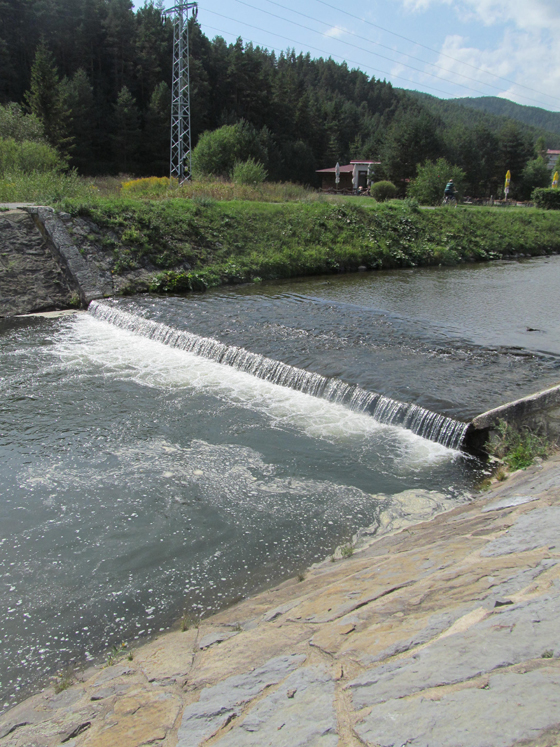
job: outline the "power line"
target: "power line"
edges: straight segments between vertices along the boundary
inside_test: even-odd
[[[293,44],[304,46],[329,57],[334,57],[347,62],[358,65],[360,68],[364,67],[363,63],[351,59],[340,55],[333,54],[321,49],[290,38],[280,34],[253,25],[211,10],[205,8],[205,13],[210,13],[226,20],[240,23],[243,25],[261,32],[276,36]],[[417,85],[416,82],[398,75],[393,75],[386,71],[380,70],[367,65],[368,69],[384,75],[402,80]],[[449,92],[429,86],[423,86],[449,97]],[[212,29],[219,32],[235,36],[231,31],[225,31],[218,29]],[[262,44],[261,47],[266,48],[267,46],[274,50],[271,46]],[[275,51],[284,51],[276,49]]]
[[[238,3],[255,10],[259,11],[272,17],[284,21],[289,24],[297,26],[311,32],[326,37],[325,33],[279,15],[253,5],[243,0],[234,0]],[[396,61],[383,55],[364,48],[341,39],[336,39],[336,41],[364,52],[403,66],[425,75],[439,79],[439,76],[420,69],[402,62]],[[483,95],[487,95],[484,92],[461,83],[456,84],[469,91]],[[521,96],[523,99],[528,97]],[[533,101],[533,99],[527,99]]]
[[[419,42],[380,26],[370,21],[343,10],[332,5],[324,0],[315,0],[319,3],[368,25],[423,48],[436,54],[458,63],[469,67],[479,72],[481,72],[522,88],[539,94],[547,98],[560,101],[560,98],[542,92],[532,87],[526,86],[517,82],[486,70],[470,63],[459,60],[448,54],[441,52]]]

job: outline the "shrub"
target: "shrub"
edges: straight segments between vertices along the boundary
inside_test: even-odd
[[[380,181],[371,185],[370,192],[371,196],[379,202],[383,202],[396,197],[398,191],[396,186],[392,182],[386,181]]]
[[[195,176],[206,176],[211,175],[228,177],[237,161],[245,161],[251,158],[266,164],[268,160],[268,149],[270,134],[265,127],[259,132],[249,123],[243,121],[232,125],[226,125],[214,131],[206,131],[201,135],[192,155],[193,172]]]
[[[556,188],[536,188],[531,195],[536,207],[548,210],[560,210],[560,189]]]
[[[0,107],[0,138],[11,138],[18,142],[28,141],[41,142],[46,142],[44,135],[44,129],[42,124],[39,119],[32,114],[26,114],[21,106],[12,102]]]
[[[250,158],[244,162],[240,161],[236,162],[232,171],[231,176],[232,181],[237,184],[252,185],[262,184],[266,180],[267,172],[262,163],[256,161],[252,158]]]
[[[550,173],[546,161],[540,157],[539,158],[529,161],[524,168],[522,174],[521,195],[524,199],[528,199],[535,188],[547,188],[550,184]]]
[[[418,200],[419,204],[430,205],[439,205],[442,201],[445,187],[448,181],[452,179],[459,197],[462,197],[465,174],[459,167],[450,164],[443,157],[434,162],[427,161],[418,167],[417,176],[409,185],[407,195]]]
[[[29,174],[35,172],[43,173],[61,171],[65,165],[63,160],[55,148],[45,143],[28,141],[18,142],[12,138],[0,138],[0,176],[10,173],[22,173]]]

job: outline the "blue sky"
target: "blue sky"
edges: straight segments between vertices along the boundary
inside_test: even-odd
[[[298,51],[310,52],[312,56],[331,56],[338,61],[346,60],[350,67],[357,67],[378,78],[390,80],[395,86],[424,91],[442,98],[489,95],[501,96],[521,104],[537,106],[554,111],[560,111],[560,0],[283,0],[199,0],[199,20],[203,30],[210,38],[220,35],[230,42],[241,36],[244,41],[279,50],[293,47]],[[166,8],[172,4],[170,0],[165,0]]]

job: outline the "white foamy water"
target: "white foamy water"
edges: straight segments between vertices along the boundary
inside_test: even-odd
[[[336,377],[330,378],[251,351],[246,348],[235,345],[226,345],[211,337],[200,336],[167,324],[155,322],[141,314],[132,313],[119,309],[116,305],[92,301],[88,310],[95,318],[140,336],[230,367],[260,379],[332,402],[344,404],[346,408],[362,413],[368,412],[375,421],[383,424],[401,426],[422,437],[451,448],[460,448],[468,424],[455,420],[412,403],[406,403],[349,384]]]
[[[390,439],[394,444],[403,467],[417,468],[441,461],[457,458],[457,452],[417,436],[405,428],[380,424],[367,414],[353,411],[344,406],[278,385],[224,365],[137,335],[86,315],[79,315],[75,320],[69,334],[62,334],[51,352],[67,365],[79,372],[85,364],[98,366],[99,375],[131,380],[137,383],[154,388],[171,390],[190,389],[217,397],[233,404],[265,414],[273,427],[293,428],[313,438],[359,446],[378,439]]]

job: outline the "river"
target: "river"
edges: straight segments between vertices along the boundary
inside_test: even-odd
[[[140,297],[101,302],[100,307],[133,320],[125,330],[93,312],[52,319],[37,317],[0,320],[0,606],[0,707],[7,708],[61,667],[105,656],[112,645],[143,639],[165,629],[186,610],[191,616],[205,615],[322,560],[360,528],[374,524],[394,493],[416,488],[444,491],[450,505],[479,479],[484,467],[471,457],[412,433],[409,429],[377,422],[370,412],[351,408],[346,398],[328,400],[276,384],[251,372],[147,337],[142,332],[154,322],[183,335],[190,333],[257,354],[335,383],[414,405],[460,422],[494,406],[555,383],[560,379],[560,329],[557,297],[560,284],[560,256],[512,262],[317,278],[232,288],[183,298]]]

